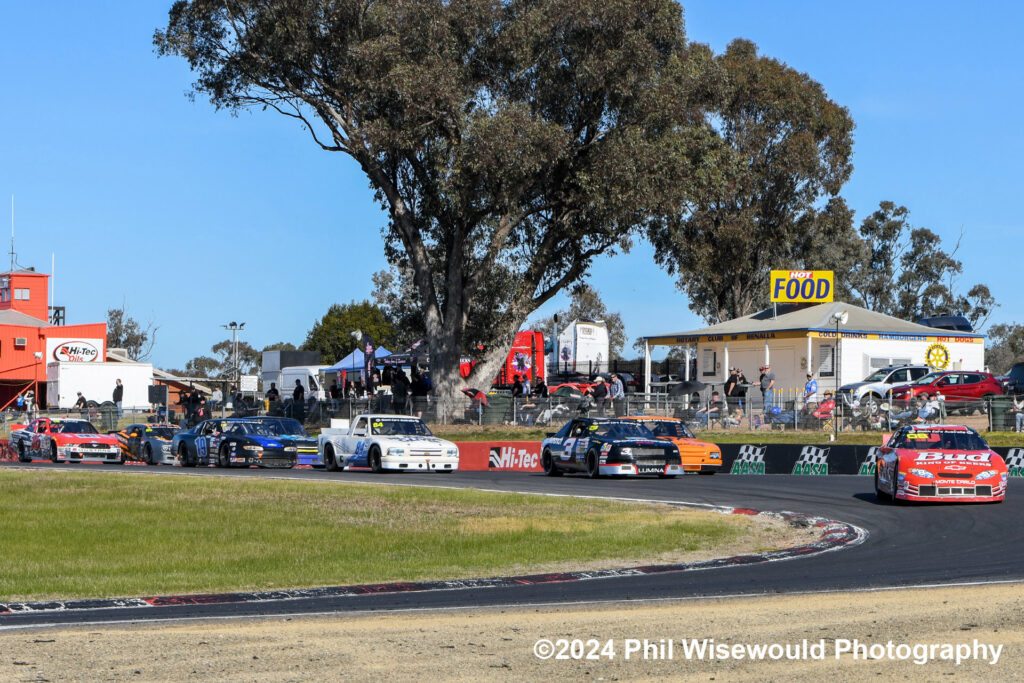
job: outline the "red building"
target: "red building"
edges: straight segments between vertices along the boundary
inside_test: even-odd
[[[39,403],[45,400],[46,363],[57,361],[104,362],[106,355],[106,323],[74,325],[52,324],[63,321],[63,316],[51,318],[48,302],[50,275],[29,270],[0,273],[0,408],[8,407],[20,394],[32,389]]]

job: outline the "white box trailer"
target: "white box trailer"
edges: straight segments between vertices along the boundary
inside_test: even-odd
[[[153,384],[153,365],[148,363],[126,362],[49,362],[47,366],[47,377],[46,398],[48,407],[72,408],[77,400],[77,393],[81,392],[86,399],[101,404],[106,401],[111,401],[117,378],[121,380],[124,388],[122,404],[124,410],[147,410],[151,408],[147,389]]]
[[[602,321],[575,320],[558,334],[558,346],[557,359],[559,368],[569,368],[578,372],[602,372],[608,370],[609,352],[609,337],[606,323]]]

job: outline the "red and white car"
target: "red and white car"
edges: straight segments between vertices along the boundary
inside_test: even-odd
[[[1008,475],[1008,469],[1001,456],[991,450],[983,438],[973,428],[957,425],[913,425],[900,428],[879,452],[875,474],[875,490],[878,497],[899,500],[939,502],[1001,502],[1005,497]]]
[[[40,458],[47,458],[54,462],[95,462],[118,463],[123,462],[119,443],[115,435],[99,433],[90,421],[78,419],[37,418],[22,429],[22,445],[30,435],[30,441],[19,455],[21,459],[29,459],[33,456]],[[12,430],[21,425],[13,425]]]

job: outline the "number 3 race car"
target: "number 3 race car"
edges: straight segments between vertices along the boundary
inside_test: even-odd
[[[934,426],[912,425],[901,428],[879,452],[875,475],[875,490],[878,497],[896,500],[962,502],[1001,502],[1005,496],[1008,473],[1007,466],[1001,457],[990,449],[982,437],[973,429],[962,426]]]
[[[551,435],[542,442],[542,467],[548,476],[559,476],[565,471],[583,472],[594,478],[603,475],[631,475],[654,474],[660,476],[676,476],[684,473],[678,447],[670,441],[657,439],[648,428],[634,421],[623,419],[577,418],[566,424],[556,433]]]

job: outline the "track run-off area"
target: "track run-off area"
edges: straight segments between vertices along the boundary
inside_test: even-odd
[[[353,594],[343,591],[318,590],[289,592],[270,599],[230,602],[197,599],[168,604],[24,611],[0,614],[0,628],[85,623],[461,608],[569,604],[837,591],[1024,581],[1024,545],[1019,521],[1024,515],[1024,496],[1015,496],[1012,479],[1004,504],[899,504],[876,500],[871,476],[722,475],[671,479],[590,479],[578,476],[550,478],[541,474],[463,471],[445,475],[408,473],[377,475],[366,472],[328,472],[306,469],[277,471],[201,469],[187,470],[175,467],[126,467],[101,470],[114,476],[220,476],[294,479],[339,486],[351,482],[404,486],[431,486],[552,495],[583,496],[690,504],[795,514],[802,517],[840,521],[862,533],[857,539],[830,550],[779,561],[733,564],[683,571],[655,572],[610,572],[582,580],[463,582],[455,587],[435,586],[425,590],[393,590]],[[83,466],[3,463],[3,467],[82,470]],[[86,467],[92,472],[103,466]]]

